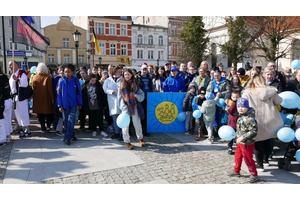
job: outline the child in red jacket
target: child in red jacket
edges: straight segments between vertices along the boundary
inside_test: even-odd
[[[228,120],[228,125],[232,127],[235,131],[236,129],[236,124],[239,117],[239,113],[238,113],[236,104],[237,100],[241,97],[240,93],[237,91],[233,91],[231,94],[231,100],[229,100],[228,106],[230,106],[228,110],[228,115],[229,113]],[[232,154],[232,152],[233,140],[229,140],[228,143],[228,154]]]

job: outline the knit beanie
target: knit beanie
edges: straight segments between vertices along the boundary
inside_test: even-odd
[[[247,107],[245,108],[249,109],[249,103],[247,99],[242,97],[243,98],[239,98],[237,102],[237,107]]]
[[[205,94],[205,98],[208,100],[213,100],[214,98],[214,94],[210,92],[208,92]]]

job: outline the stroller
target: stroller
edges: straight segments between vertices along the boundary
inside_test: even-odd
[[[291,161],[295,161],[295,154],[298,149],[300,149],[300,144],[296,138],[295,140],[294,140],[290,142],[289,143],[285,152],[284,157],[279,159],[278,162],[278,168],[281,169],[286,169],[284,170],[289,171],[291,168]]]

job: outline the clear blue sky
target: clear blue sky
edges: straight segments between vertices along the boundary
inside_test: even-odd
[[[61,16],[41,16],[41,27],[43,28],[49,25],[56,24],[59,20],[60,18],[59,17]],[[69,16],[71,17],[71,21],[73,20],[74,16]]]

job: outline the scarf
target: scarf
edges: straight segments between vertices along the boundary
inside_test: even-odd
[[[201,87],[200,86],[203,86],[205,89],[207,86],[207,80],[206,76],[202,79],[201,79],[200,75],[199,78],[197,80],[197,85],[198,87],[199,85],[198,90],[196,91],[198,95],[200,90]]]
[[[211,92],[215,94],[218,93],[214,91],[215,87],[217,87],[219,93],[220,91],[221,93],[221,84],[226,81],[226,78],[222,77],[221,78],[221,79],[219,83],[218,84],[214,78],[212,81],[212,85]]]
[[[136,102],[134,94],[137,92],[137,85],[135,81],[129,80],[131,81],[122,81],[120,84],[120,88],[121,94],[125,102],[125,103],[128,107],[128,108],[130,115],[134,115],[135,113],[135,106]],[[129,88],[128,86],[130,86],[130,90]]]

